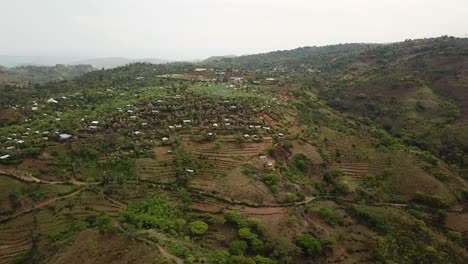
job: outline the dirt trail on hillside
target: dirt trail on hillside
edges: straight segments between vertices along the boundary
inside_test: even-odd
[[[155,242],[151,240],[145,238],[128,232],[124,229],[120,222],[116,222],[115,221],[114,226],[119,230],[130,237],[132,237],[140,241],[157,247],[160,253],[166,258],[171,260],[177,264],[184,264],[184,260],[168,252],[161,246]]]
[[[174,261],[177,264],[184,264],[184,261],[180,258],[169,253],[162,247],[158,245],[157,244],[158,249],[163,256]]]
[[[54,197],[40,202],[35,204],[30,205],[19,208],[15,213],[6,217],[2,219],[0,219],[0,221],[7,221],[7,220],[15,218],[23,214],[29,213],[30,212],[36,209],[38,209],[55,202],[61,200],[71,197],[72,197],[82,192],[84,190],[83,188],[78,190],[67,195]]]
[[[4,175],[7,176],[12,177],[21,181],[28,182],[39,183],[52,184],[65,184],[70,183],[74,185],[80,186],[84,186],[89,185],[88,183],[84,182],[77,181],[77,180],[73,178],[68,181],[48,181],[40,179],[32,175],[31,173],[22,171],[14,170],[8,170],[3,169],[2,171],[0,168],[0,175]]]

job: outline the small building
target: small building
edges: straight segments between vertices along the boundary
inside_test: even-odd
[[[72,135],[68,134],[67,134],[63,133],[65,134],[60,134],[59,136],[59,140],[62,141],[64,141],[72,138]]]
[[[208,70],[205,68],[196,68],[192,71],[197,72],[204,72]]]
[[[218,128],[218,124],[216,123],[215,122],[212,126],[216,128],[217,126]]]
[[[100,123],[97,121],[92,121],[91,124],[93,125],[97,125]]]
[[[7,155],[0,156],[0,160],[4,160],[10,157],[11,156],[7,154]]]
[[[186,125],[191,123],[191,120],[187,119],[188,120],[183,120],[183,123],[186,124]]]
[[[243,81],[243,78],[241,77],[231,77],[228,79],[232,82],[236,82],[237,83]]]
[[[52,98],[49,99],[45,102],[50,103],[55,103],[55,104],[59,102]]]
[[[170,139],[167,137],[163,137],[162,140],[164,142],[166,142]]]
[[[36,106],[34,106],[32,107],[31,108],[32,111],[37,111],[38,109],[38,107]]]
[[[139,131],[135,131],[134,134],[136,135],[140,135],[142,133]]]
[[[186,172],[191,173],[195,172],[194,171],[193,169],[186,169]]]

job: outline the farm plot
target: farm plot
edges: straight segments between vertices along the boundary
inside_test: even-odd
[[[385,168],[384,164],[377,163],[359,162],[345,162],[341,163],[335,163],[330,166],[331,169],[341,169],[345,173],[345,177],[348,177],[350,180],[355,181],[359,180],[360,178],[368,176],[370,174],[374,174],[379,173]]]
[[[242,173],[242,165],[246,164],[252,157],[257,157],[259,153],[265,150],[269,144],[265,143],[245,143],[241,145],[234,143],[215,144],[215,143],[200,144],[186,143],[187,147],[200,165],[201,169],[195,172],[193,176],[192,186],[208,192],[216,193],[226,198],[241,201],[257,203],[270,203],[274,202],[274,197],[266,186],[261,182]]]
[[[292,153],[293,156],[298,154],[302,154],[304,155],[309,159],[310,159],[313,164],[316,165],[323,163],[323,159],[315,147],[307,143],[294,142],[293,144],[294,144],[293,148],[291,149]]]
[[[162,147],[156,147],[154,150],[156,154],[156,159],[148,158],[141,158],[136,160],[137,176],[138,174],[139,179],[157,182],[169,183],[175,181],[176,171],[177,170],[174,158],[168,151],[170,151],[170,147],[160,146]]]
[[[32,246],[32,231],[31,226],[33,226],[34,218],[30,215],[26,215],[18,218],[3,224],[0,228],[0,263],[16,263],[21,260],[21,256],[27,254],[31,250]]]

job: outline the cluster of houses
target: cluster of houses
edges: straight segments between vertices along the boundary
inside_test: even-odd
[[[227,100],[188,92],[181,95],[162,96],[135,105],[131,104],[116,108],[116,112],[94,120],[81,119],[82,125],[87,133],[119,133],[139,137],[158,138],[164,143],[169,143],[174,136],[179,133],[183,134],[194,133],[207,139],[214,139],[217,134],[229,135],[242,134],[246,140],[261,141],[266,137],[271,137],[273,133],[273,127],[259,117],[264,108],[258,106],[259,101],[240,98]]]
[[[56,131],[52,133],[48,131],[39,132],[41,131],[28,132],[32,129],[26,127],[27,132],[21,134],[13,133],[8,135],[0,144],[0,150],[2,154],[0,154],[0,160],[6,160],[10,158],[19,152],[27,146],[24,145],[29,145],[32,143],[35,145],[40,145],[41,141],[44,142],[48,142],[50,138],[51,138],[57,141],[66,141],[74,137],[69,134],[63,133]],[[29,142],[30,144],[25,144]]]
[[[16,154],[21,153],[21,149],[31,146],[45,146],[51,139],[60,142],[66,141],[85,133],[103,133],[107,134],[118,133],[139,138],[159,138],[161,142],[169,144],[176,134],[195,134],[207,139],[215,139],[217,135],[242,135],[245,140],[260,141],[267,137],[273,137],[275,125],[259,117],[266,111],[272,111],[274,102],[257,98],[242,97],[226,98],[201,94],[197,92],[185,91],[181,94],[158,96],[137,104],[128,104],[116,108],[115,112],[105,113],[94,118],[82,117],[77,125],[82,128],[66,133],[61,132],[62,122],[62,111],[66,111],[74,107],[78,108],[84,99],[83,95],[78,93],[73,94],[68,97],[63,96],[57,99],[51,98],[44,100],[42,105],[36,101],[32,101],[31,109],[31,117],[37,120],[43,120],[43,116],[47,118],[43,121],[52,125],[47,128],[54,132],[36,130],[31,119],[26,119],[20,130],[0,138],[0,160],[7,160]],[[113,90],[108,89],[105,93],[96,91],[95,95],[113,96]],[[235,82],[244,80],[240,77],[232,77]],[[207,69],[196,69],[201,73]],[[216,72],[221,76],[226,72]],[[135,97],[140,93],[136,90]],[[31,131],[30,124],[35,131]],[[125,92],[119,95],[125,96]]]

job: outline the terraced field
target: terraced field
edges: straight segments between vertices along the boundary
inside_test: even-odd
[[[1,225],[0,230],[0,263],[13,263],[17,262],[22,254],[27,254],[31,249],[33,245],[32,227],[34,224],[34,220],[31,215],[27,215],[5,223]]]
[[[201,167],[199,171],[194,172],[192,184],[193,187],[202,189],[207,192],[216,193],[224,197],[240,201],[274,203],[274,198],[268,188],[261,182],[256,179],[243,174],[242,169],[242,165],[247,164],[251,158],[258,158],[259,153],[266,150],[270,144],[266,143],[245,143],[240,145],[236,143],[226,143],[220,144],[212,143],[200,144],[185,142],[186,147],[197,160]]]
[[[330,166],[331,169],[340,169],[344,171],[346,177],[347,177],[351,180],[355,181],[360,179],[360,178],[368,176],[370,174],[375,174],[380,172],[385,168],[384,164],[380,163],[357,162],[345,162],[341,163],[335,163]]]
[[[222,175],[226,175],[234,168],[245,163],[251,158],[257,155],[268,147],[268,143],[245,143],[241,145],[234,143],[228,143],[218,144],[214,143],[201,144],[197,144],[186,142],[187,148],[202,166],[203,172],[216,173]],[[195,173],[195,176],[202,176],[201,173]]]
[[[110,216],[117,216],[125,209],[124,205],[111,201],[103,196],[91,191],[85,191],[77,198],[79,199],[76,205],[72,210],[74,215],[80,212],[85,213],[94,213],[98,214],[102,212],[106,213]]]
[[[313,164],[321,164],[323,161],[323,159],[317,150],[317,148],[307,143],[295,142],[294,141],[294,146],[291,151],[292,151],[292,155],[296,155],[301,153],[311,160]]]
[[[175,181],[176,172],[177,168],[175,163],[174,158],[168,151],[170,151],[170,147],[161,146],[155,148],[154,151],[156,154],[156,159],[146,158],[141,158],[136,160],[137,174],[140,179],[150,181],[168,183]]]

